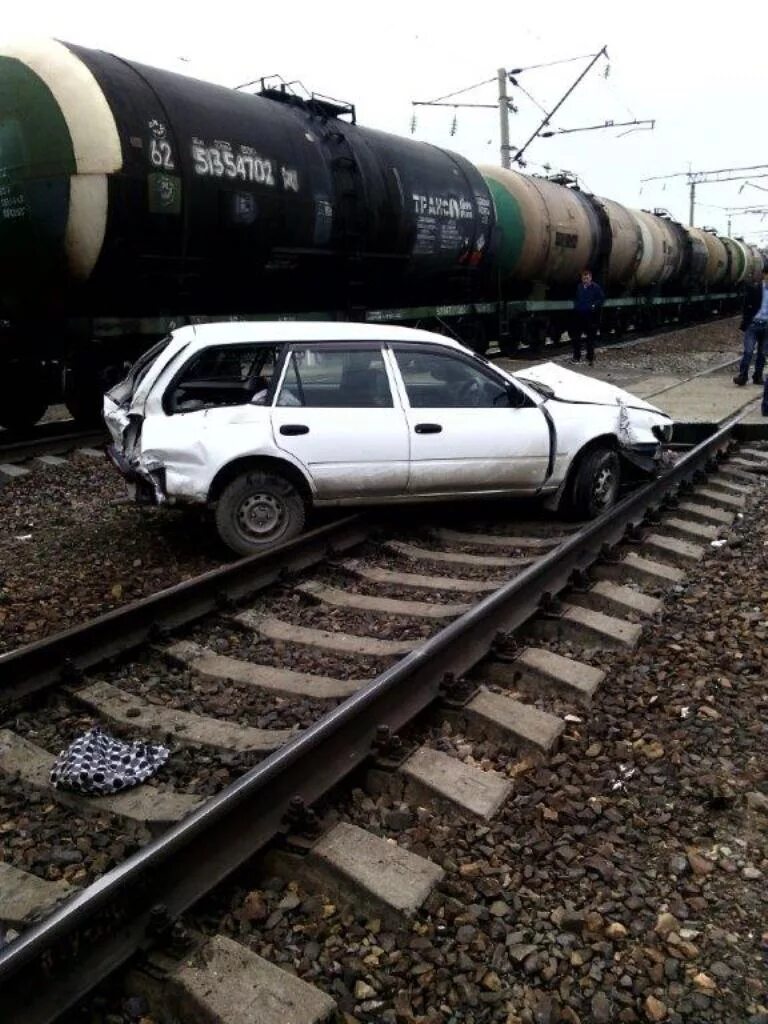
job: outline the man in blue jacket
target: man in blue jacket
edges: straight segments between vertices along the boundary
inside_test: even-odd
[[[594,364],[594,343],[598,327],[600,311],[605,299],[605,295],[600,285],[593,281],[591,270],[585,269],[581,275],[581,281],[578,285],[574,305],[574,312],[572,330],[573,362],[581,362],[581,343],[582,335],[586,335],[586,350],[587,360],[590,366]]]
[[[756,351],[754,371],[752,379],[755,384],[762,384],[765,361],[764,345],[768,331],[768,265],[764,270],[762,283],[748,285],[745,291],[742,320],[739,328],[744,332],[743,353],[738,372],[732,381],[739,386],[743,386],[747,383],[752,356]]]

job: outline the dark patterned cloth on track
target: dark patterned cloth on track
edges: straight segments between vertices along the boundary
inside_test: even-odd
[[[60,753],[50,773],[50,780],[54,787],[72,790],[91,795],[106,795],[113,794],[142,783],[152,776],[167,760],[170,753],[168,748],[139,741],[125,742],[117,739],[99,727],[95,727],[74,740],[69,747]]]

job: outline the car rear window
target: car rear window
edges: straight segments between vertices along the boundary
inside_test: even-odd
[[[262,344],[214,345],[195,353],[176,376],[166,391],[163,402],[165,410],[169,414],[195,411],[200,409],[247,404],[267,404],[275,369],[282,347]]]
[[[345,408],[388,408],[393,406],[391,390],[381,350],[368,347],[358,349],[348,346],[336,349],[325,346],[300,348],[292,351],[276,404],[282,406]]]

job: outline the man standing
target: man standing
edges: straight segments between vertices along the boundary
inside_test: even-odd
[[[743,313],[740,329],[744,332],[743,353],[738,372],[733,380],[736,385],[742,386],[747,383],[750,365],[753,353],[756,348],[755,365],[752,379],[755,384],[763,384],[763,371],[765,363],[764,345],[768,326],[768,265],[763,271],[763,283],[751,285],[745,290]],[[763,414],[766,415],[766,399],[763,398]]]
[[[577,287],[572,329],[573,361],[577,363],[581,361],[581,342],[582,334],[586,335],[586,348],[587,360],[590,366],[594,364],[594,343],[597,331],[600,310],[605,300],[605,295],[600,285],[593,281],[591,270],[585,269],[581,275],[581,281]]]

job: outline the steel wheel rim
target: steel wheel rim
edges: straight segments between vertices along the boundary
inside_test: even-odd
[[[595,476],[592,489],[593,499],[595,503],[600,509],[604,509],[608,507],[612,504],[615,496],[617,480],[613,471],[609,466],[602,466]]]
[[[287,521],[287,510],[284,502],[275,494],[258,492],[245,497],[236,511],[236,523],[241,534],[249,540],[264,540],[284,532]]]

